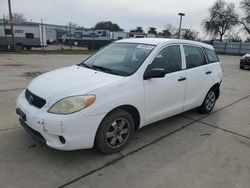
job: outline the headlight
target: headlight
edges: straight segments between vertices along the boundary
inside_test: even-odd
[[[96,98],[95,95],[81,95],[79,96],[74,96],[65,98],[60,100],[53,105],[48,111],[49,113],[60,114],[70,114],[76,112],[85,108],[93,104],[94,103]]]
[[[246,56],[244,56],[240,59],[246,59]]]

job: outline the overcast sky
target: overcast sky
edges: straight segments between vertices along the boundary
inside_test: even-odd
[[[201,21],[206,17],[208,8],[216,1],[214,0],[11,0],[12,4],[12,12],[22,12],[28,20],[39,22],[42,17],[45,23],[60,24],[64,25],[70,21],[84,27],[93,27],[97,22],[109,20],[118,24],[122,29],[129,30],[134,28],[137,26],[141,26],[146,30],[150,27],[156,27],[159,32],[165,24],[170,23],[178,28],[179,20],[178,12],[183,12],[187,15],[183,19],[183,28],[191,28],[199,31],[201,30],[200,25]],[[0,15],[8,14],[8,0],[0,0]],[[239,0],[231,0],[230,2],[234,2],[238,8]]]

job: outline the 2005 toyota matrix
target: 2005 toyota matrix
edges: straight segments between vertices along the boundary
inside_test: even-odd
[[[212,46],[197,42],[172,39],[126,39],[115,42],[99,51],[85,60],[80,64],[48,72],[34,79],[24,91],[17,98],[16,109],[21,125],[36,139],[53,148],[64,150],[86,149],[94,146],[104,153],[110,153],[119,151],[124,148],[129,141],[134,131],[148,124],[185,111],[195,108],[201,113],[209,113],[213,108],[219,96],[222,79],[222,69],[218,58]]]

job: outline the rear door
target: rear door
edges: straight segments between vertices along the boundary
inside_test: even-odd
[[[210,85],[209,81],[212,74],[212,70],[209,70],[207,64],[208,66],[207,61],[205,55],[201,47],[188,45],[183,45],[185,56],[187,75],[187,85],[185,99],[184,106],[184,110],[192,109],[193,108],[197,107],[202,104],[204,97],[204,96],[208,90],[209,85]]]
[[[155,78],[144,80],[145,102],[145,122],[150,123],[152,122],[179,112],[183,110],[184,99],[186,83],[186,70],[183,70],[183,66],[181,54],[181,50],[179,45],[172,45],[164,48],[159,52],[153,61],[148,68],[161,68],[165,69],[167,73],[164,78]]]

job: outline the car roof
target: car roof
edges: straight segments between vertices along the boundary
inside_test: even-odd
[[[168,44],[182,44],[197,45],[205,47],[211,49],[213,49],[214,48],[210,45],[200,42],[188,40],[179,39],[175,39],[159,38],[131,38],[127,39],[124,39],[116,41],[118,43],[130,43],[147,44],[151,45]]]

